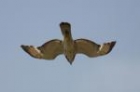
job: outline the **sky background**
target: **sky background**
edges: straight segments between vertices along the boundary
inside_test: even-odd
[[[140,0],[0,0],[0,62],[0,92],[140,92],[140,35]],[[110,41],[118,41],[112,52],[105,56],[100,57],[96,58],[89,58],[84,55],[77,55],[74,62],[72,66],[69,64],[63,55],[58,56],[55,60],[43,60],[35,59],[31,57],[20,48],[20,45],[23,44],[39,46],[48,41],[52,39],[63,39],[59,26],[59,23],[63,21],[71,23],[72,29],[72,34],[74,39],[85,38],[94,41],[99,44]]]

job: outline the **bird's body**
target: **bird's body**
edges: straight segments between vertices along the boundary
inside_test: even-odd
[[[114,41],[105,43],[101,45],[95,43],[95,42],[85,39],[81,39],[73,40],[71,32],[71,26],[70,24],[66,22],[64,22],[60,23],[60,25],[61,31],[63,35],[63,39],[62,41],[57,39],[52,40],[48,42],[47,42],[41,46],[36,48],[37,47],[32,46],[22,45],[21,46],[23,49],[25,51],[31,56],[35,58],[46,59],[48,60],[55,59],[55,57],[61,54],[64,54],[69,63],[72,64],[74,60],[76,54],[84,54],[90,57],[95,57],[105,55],[109,53],[111,51],[114,46],[116,42]]]
[[[70,63],[71,65],[75,57],[76,52],[75,51],[75,46],[71,33],[71,27],[69,23],[61,23],[60,26],[64,39],[63,37],[63,44],[64,54],[66,58]]]
[[[66,57],[68,61],[70,61],[71,64],[73,60],[74,60],[76,52],[75,51],[75,46],[73,41],[66,40],[65,39],[63,43],[64,49],[64,54]]]

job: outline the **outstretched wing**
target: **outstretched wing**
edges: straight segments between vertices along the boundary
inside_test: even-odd
[[[94,57],[108,54],[110,52],[114,46],[116,42],[114,41],[105,43],[101,45],[96,43],[89,40],[83,39],[78,39],[76,40],[75,41],[76,53],[79,53],[84,54],[90,57]]]
[[[35,58],[46,59],[53,59],[60,54],[64,53],[63,52],[63,48],[62,41],[55,39],[56,40],[52,40],[48,42],[47,42],[41,46],[36,48],[32,46],[22,45],[21,44],[22,49],[26,52],[31,56]]]

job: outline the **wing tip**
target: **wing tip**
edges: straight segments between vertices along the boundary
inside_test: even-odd
[[[28,53],[28,49],[27,46],[23,45],[19,46],[26,52]]]
[[[110,44],[110,48],[108,52],[107,53],[107,54],[111,52],[116,43],[116,41],[112,41]]]
[[[39,59],[43,58],[43,55],[39,49],[33,46],[23,45],[21,45],[21,48],[27,53],[31,56],[35,58],[39,58]]]

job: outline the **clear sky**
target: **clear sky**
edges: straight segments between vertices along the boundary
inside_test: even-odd
[[[0,52],[0,92],[140,92],[140,35],[140,0],[0,0]],[[63,39],[59,26],[59,23],[63,21],[70,22],[72,27],[72,33],[74,39],[81,38],[85,38],[94,41],[99,44],[110,41],[117,41],[116,45],[110,54],[101,57],[95,58],[89,58],[84,55],[77,55],[74,62],[72,66],[69,64],[63,55],[58,56],[56,59],[51,61],[35,59],[31,57],[23,51],[20,47],[21,44],[26,44],[30,45],[39,46],[43,44],[43,43],[52,39]]]

